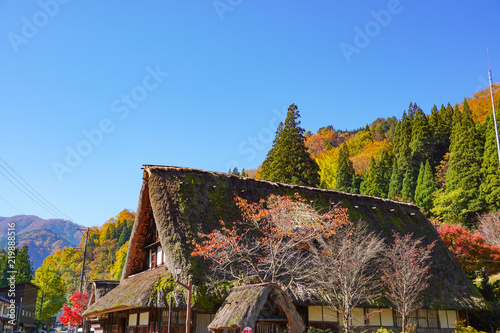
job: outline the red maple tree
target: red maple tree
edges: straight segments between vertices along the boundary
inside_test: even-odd
[[[488,245],[484,237],[478,233],[474,233],[467,230],[462,225],[456,225],[444,224],[437,229],[439,234],[449,249],[465,271],[470,274],[480,271],[484,268],[491,274],[495,274],[500,272],[500,247],[496,246]]]
[[[82,314],[87,308],[88,304],[89,297],[87,292],[74,291],[71,298],[72,305],[71,306],[64,304],[62,309],[63,313],[60,318],[61,323],[65,325],[69,324],[73,326],[82,325],[84,320]]]

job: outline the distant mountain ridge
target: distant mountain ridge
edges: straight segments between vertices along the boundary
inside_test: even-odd
[[[28,252],[32,261],[35,269],[42,265],[44,259],[55,251],[67,247],[76,247],[80,242],[82,234],[75,228],[84,227],[80,225],[67,220],[57,219],[44,219],[31,215],[19,215],[10,217],[0,217],[0,248],[4,248],[7,244],[7,236],[8,226],[11,222],[16,224],[17,247],[20,248],[26,244],[28,247]]]

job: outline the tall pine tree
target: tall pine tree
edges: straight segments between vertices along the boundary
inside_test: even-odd
[[[431,165],[427,160],[424,167],[423,163],[421,164],[415,194],[415,204],[419,206],[425,213],[430,212],[431,208],[433,208],[433,195],[437,188],[437,185],[435,181]]]
[[[20,282],[31,281],[34,277],[34,271],[32,262],[28,253],[28,248],[25,244],[17,253],[16,257],[15,270],[17,273],[16,282]]]
[[[346,192],[353,192],[353,181],[355,173],[353,163],[350,159],[348,147],[344,142],[340,148],[339,156],[337,162],[336,181],[335,186],[335,190]]]
[[[413,201],[414,193],[414,189],[413,191],[414,185],[414,181],[413,176],[410,171],[411,170],[407,170],[404,176],[402,186],[401,193],[401,197],[404,202],[409,202],[409,203]]]
[[[450,150],[451,154],[447,176],[446,189],[447,193],[459,190],[462,191],[463,199],[463,204],[460,208],[462,217],[462,222],[473,220],[476,212],[480,211],[482,207],[479,193],[479,189],[481,182],[481,167],[484,144],[481,140],[481,136],[477,132],[476,127],[471,117],[471,113],[466,99],[465,98],[461,115],[454,115],[454,122]]]
[[[500,209],[500,170],[499,159],[493,118],[488,116],[486,123],[486,139],[484,151],[484,158],[481,170],[483,182],[481,183],[480,188],[481,197],[488,210]],[[497,106],[497,110],[500,110],[500,101]],[[496,117],[498,119],[500,115],[497,113]]]
[[[390,199],[397,200],[395,199],[401,198],[401,195],[403,179],[404,178],[399,171],[399,168],[397,158],[393,158],[392,170],[390,179],[388,197]]]
[[[445,154],[448,152],[450,143],[451,128],[452,124],[453,110],[450,104],[448,102],[448,106],[445,108],[443,104],[438,112],[436,106],[434,106],[431,112],[429,119],[429,123],[431,130],[433,133],[434,148],[432,156],[430,160],[431,167],[436,168],[440,163],[443,159]]]
[[[433,133],[429,125],[428,118],[416,103],[413,106],[414,117],[412,125],[411,140],[409,145],[411,152],[411,161],[407,169],[406,168],[407,174],[405,176],[407,183],[407,192],[402,196],[407,198],[405,201],[413,201],[416,187],[419,168],[422,163],[424,163],[432,157],[434,148],[433,137]]]
[[[416,104],[410,103],[408,110],[408,114],[404,112],[401,120],[397,123],[393,141],[393,167],[389,191],[389,198],[394,199],[403,197],[403,183],[405,178],[407,179],[406,184],[405,191],[407,191],[406,196],[409,196],[412,191],[412,183],[413,173],[412,152],[410,147],[414,115],[417,107]]]
[[[379,159],[376,163],[372,154],[370,161],[366,178],[362,185],[361,189],[361,193],[364,194],[378,197],[387,198],[389,193],[389,186],[391,178],[392,168],[392,158],[384,148]]]
[[[304,129],[300,127],[300,116],[298,108],[295,104],[291,104],[288,109],[287,116],[284,123],[280,123],[276,132],[276,136],[273,142],[273,146],[267,155],[261,167],[260,177],[267,180],[292,184],[318,187],[320,182],[318,165],[311,157],[307,151],[304,141]]]

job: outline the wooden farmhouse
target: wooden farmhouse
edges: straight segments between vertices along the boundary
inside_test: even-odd
[[[178,282],[186,284],[190,275],[193,288],[191,308],[190,332],[197,333],[217,332],[240,333],[247,327],[258,333],[276,333],[288,328],[290,332],[299,333],[309,326],[338,329],[342,324],[339,314],[313,297],[288,295],[274,284],[244,286],[230,290],[224,282],[217,287],[208,287],[209,264],[200,257],[192,257],[193,246],[189,241],[197,237],[199,232],[209,233],[219,226],[219,221],[234,221],[241,219],[240,212],[234,201],[236,195],[253,203],[272,194],[279,195],[299,194],[319,208],[328,209],[331,204],[339,204],[347,209],[352,222],[363,220],[375,231],[390,242],[395,231],[405,234],[412,233],[428,244],[438,240],[433,252],[431,274],[423,308],[414,313],[410,319],[417,326],[418,332],[451,332],[455,321],[460,318],[467,319],[467,312],[487,309],[486,302],[441,240],[433,226],[416,206],[390,200],[340,192],[271,182],[221,173],[186,168],[145,165],[143,180],[136,216],[129,244],[128,253],[120,284],[103,296],[98,285],[93,286],[95,293],[84,316],[97,333],[185,333],[187,292],[177,281],[173,274],[178,267],[183,268]],[[396,312],[380,305],[355,308],[353,323],[373,332],[382,327],[396,331],[400,331],[401,319]]]

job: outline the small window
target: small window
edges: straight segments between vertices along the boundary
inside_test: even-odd
[[[407,322],[416,326],[420,328],[438,328],[439,324],[438,323],[438,310],[431,310],[419,309],[408,316]],[[398,327],[401,327],[402,319],[400,314],[396,310],[395,313],[396,321]]]
[[[427,310],[428,323],[428,327],[431,328],[439,328],[438,319],[438,311],[436,310]]]
[[[128,326],[136,326],[137,324],[137,315],[135,312],[134,314],[130,314],[129,317],[129,321]]]
[[[144,313],[140,313],[139,321],[139,325],[141,326],[144,326],[149,325],[149,312],[142,312]]]
[[[163,263],[162,261],[163,257],[162,252],[162,247],[160,246],[157,247],[156,260],[156,265],[159,266]]]
[[[308,309],[308,313],[309,321],[323,321],[322,308],[321,306],[309,306]]]
[[[419,309],[418,312],[418,327],[426,328],[428,327],[427,318],[427,311],[424,309]]]

